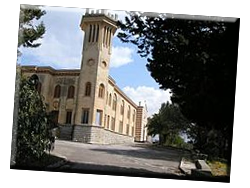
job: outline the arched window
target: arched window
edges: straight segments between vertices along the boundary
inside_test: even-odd
[[[117,96],[118,95],[114,94],[113,99],[113,104],[112,109],[115,110],[116,110],[117,102]]]
[[[124,100],[122,100],[122,102],[120,110],[121,115],[125,114],[124,113]]]
[[[41,89],[42,85],[41,82],[37,81],[39,82],[37,83],[36,88],[39,94],[41,93]]]
[[[96,42],[98,42],[99,32],[99,25],[97,25],[97,29],[96,38]]]
[[[91,94],[91,83],[89,82],[87,82],[85,86],[85,96],[90,96]]]
[[[111,92],[109,95],[109,101],[108,102],[110,107],[111,105],[112,99]]]
[[[39,79],[37,75],[35,74],[34,74],[29,78],[29,82],[36,87],[39,81]]]
[[[54,90],[54,98],[59,98],[60,96],[61,90],[61,86],[60,85],[56,85],[56,86]]]
[[[106,35],[106,25],[104,28],[103,41],[104,46],[105,45]]]
[[[109,36],[109,32],[110,28],[107,28],[106,34],[106,38],[105,43],[107,47],[108,44]]]
[[[135,122],[135,117],[136,111],[134,109],[133,114],[133,122]]]
[[[107,67],[107,63],[104,61],[102,61],[101,65],[103,68]]]
[[[129,119],[130,119],[130,115],[131,111],[130,106],[128,106],[127,117]]]
[[[109,33],[109,39],[108,44],[110,47],[111,43],[112,31],[110,28]]]
[[[92,42],[96,42],[94,41],[95,39],[95,35],[96,29],[95,25],[93,25],[93,29]]]
[[[92,30],[92,25],[90,25],[89,36],[89,40],[87,41],[91,42],[91,38]]]
[[[68,94],[67,98],[74,98],[75,87],[71,85],[68,89]]]
[[[99,89],[98,97],[103,98],[104,98],[105,89],[103,84],[100,84]]]

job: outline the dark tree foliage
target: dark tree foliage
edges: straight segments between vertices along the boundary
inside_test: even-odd
[[[45,11],[40,9],[39,6],[29,5],[21,5],[20,8],[19,23],[18,42],[18,47],[22,46],[25,47],[37,47],[41,45],[41,44],[36,42],[37,39],[42,38],[45,32],[45,27],[43,23],[44,22],[36,23],[46,12]],[[18,53],[20,56],[20,51],[19,53]]]
[[[42,21],[41,23],[40,23],[36,26],[32,24],[32,20],[37,20],[41,18],[45,13],[45,11],[41,11],[40,9],[25,9],[24,12],[24,24],[27,26],[24,28],[23,35],[23,46],[26,47],[37,47],[41,45],[40,43],[35,43],[36,40],[42,37],[45,32],[45,27]]]
[[[231,156],[231,146],[233,122],[237,59],[238,40],[239,24],[239,19],[231,22],[226,22],[221,18],[206,20],[196,19],[177,19],[164,14],[158,14],[154,17],[148,16],[144,13],[132,12],[128,18],[127,16],[124,23],[118,22],[122,31],[118,35],[121,41],[135,44],[138,48],[138,53],[143,57],[147,57],[147,69],[151,72],[151,76],[159,83],[161,89],[170,89],[173,94],[171,98],[172,102],[178,104],[184,116],[194,123],[197,134],[194,134],[196,146],[201,148],[207,141],[211,130],[223,136],[217,136],[217,141],[222,139],[223,143],[219,151],[227,150],[227,157]]]
[[[20,165],[28,163],[32,160],[37,160],[41,159],[44,155],[46,151],[50,151],[54,140],[52,133],[53,124],[49,116],[46,111],[46,106],[43,101],[43,97],[39,93],[36,88],[38,83],[37,76],[33,76],[29,79],[25,78],[21,78],[20,82],[19,99],[18,112],[16,146],[17,151],[16,154],[16,165]]]
[[[210,128],[204,126],[200,126],[196,124],[190,124],[188,127],[186,132],[189,138],[189,143],[193,145],[197,149],[201,151],[203,153],[208,154],[208,158],[212,160],[214,159],[216,160],[219,158],[223,158],[227,160],[228,164],[230,164],[231,152],[231,147],[230,145],[232,141],[227,137],[231,130],[229,130],[229,131],[225,129],[225,131],[216,129],[208,129]]]
[[[184,115],[191,121],[203,126],[215,127],[223,130],[227,125],[228,118],[224,111],[229,109],[229,101],[225,101],[225,97],[231,89],[228,77],[228,68],[225,60],[225,53],[223,48],[219,45],[222,40],[226,25],[222,22],[209,22],[185,20],[154,18],[145,18],[134,16],[130,19],[127,18],[125,24],[120,23],[119,25],[124,32],[117,35],[124,42],[132,42],[138,46],[138,53],[143,56],[149,56],[147,66],[148,70],[151,72],[151,76],[159,83],[162,89],[171,89],[173,95],[171,98],[172,102],[177,103],[180,107]],[[136,34],[140,37],[135,38]]]
[[[158,134],[160,140],[159,140],[161,145],[170,145],[172,146],[178,144],[177,142],[180,140],[180,133],[181,133],[185,132],[187,127],[189,123],[186,118],[182,115],[178,106],[179,105],[170,104],[168,101],[167,103],[163,103],[160,108],[158,113],[153,115],[148,121],[147,128],[148,126],[148,134],[154,136]]]

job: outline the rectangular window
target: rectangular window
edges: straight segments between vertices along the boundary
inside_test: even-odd
[[[127,117],[129,119],[130,119],[130,115],[131,111],[130,110],[130,106],[128,106]]]
[[[91,38],[92,30],[92,25],[90,25],[89,30],[89,40],[87,41],[91,42]]]
[[[112,117],[111,124],[111,128],[114,132],[115,128],[115,119],[116,118]]]
[[[98,42],[99,32],[99,25],[97,25],[96,40],[96,42]]]
[[[109,96],[108,103],[110,107],[111,105],[111,103],[112,97],[110,93]]]
[[[82,112],[82,119],[81,123],[84,124],[88,124],[89,120],[89,109],[83,109]]]
[[[133,116],[133,122],[135,122],[135,111],[134,109]]]
[[[131,135],[134,136],[134,127],[132,127],[132,131]]]
[[[124,122],[120,121],[119,126],[119,133],[123,133],[123,123]]]
[[[105,44],[106,36],[106,25],[104,28],[103,40],[103,44]]]
[[[104,120],[104,126],[106,129],[106,124],[107,116],[105,113]]]
[[[128,111],[128,113],[127,118],[130,119],[130,111]]]
[[[129,135],[129,124],[127,124],[126,127],[126,134]]]
[[[120,110],[121,115],[125,114],[124,113],[124,106],[122,104]]]
[[[107,121],[107,129],[109,129],[110,120],[110,116],[108,114]]]
[[[96,113],[96,125],[97,125],[101,126],[102,124],[102,110],[97,110]]]
[[[72,111],[67,111],[66,116],[66,124],[71,124],[72,115]]]

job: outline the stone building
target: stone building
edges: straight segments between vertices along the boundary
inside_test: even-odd
[[[148,141],[149,140],[147,134],[147,126],[146,128],[147,122],[147,108],[146,103],[143,107],[141,104],[141,102],[139,102],[139,106],[137,108],[137,114],[136,118],[135,141],[142,142],[146,141],[146,140]]]
[[[81,21],[80,27],[85,32],[82,53],[81,68],[77,70],[64,69],[56,70],[51,67],[21,66],[22,74],[28,77],[33,75],[37,75],[39,80],[38,88],[39,92],[43,95],[47,106],[47,110],[53,114],[56,122],[60,125],[60,138],[89,143],[124,143],[136,141],[144,141],[146,133],[142,127],[145,127],[145,111],[142,106],[135,104],[116,84],[115,80],[109,76],[110,59],[112,47],[112,39],[117,29],[117,15],[111,15],[105,10],[95,12],[87,10]]]

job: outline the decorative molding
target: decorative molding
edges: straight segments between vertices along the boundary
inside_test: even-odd
[[[95,64],[95,60],[92,58],[87,61],[87,65],[92,66]]]

